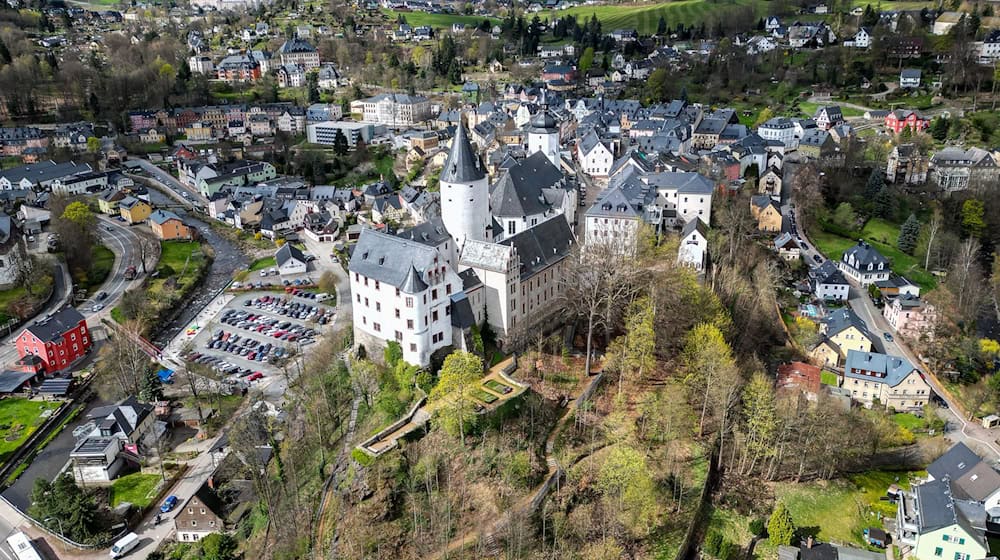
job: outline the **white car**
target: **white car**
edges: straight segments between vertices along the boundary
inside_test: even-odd
[[[92,307],[92,311],[96,313],[104,309],[104,305],[102,304],[97,304]]]

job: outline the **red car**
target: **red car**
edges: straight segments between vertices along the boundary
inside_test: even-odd
[[[253,381],[263,378],[263,373],[261,372],[256,372],[247,377],[247,380],[252,382]]]

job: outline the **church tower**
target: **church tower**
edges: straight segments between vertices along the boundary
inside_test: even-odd
[[[440,176],[440,190],[442,219],[447,230],[460,250],[468,239],[483,241],[490,241],[491,215],[489,205],[489,188],[488,181],[478,158],[470,143],[464,122],[460,122]]]
[[[535,114],[530,121],[527,133],[527,151],[528,155],[541,151],[557,169],[561,169],[559,146],[559,131],[557,122],[548,110],[544,109]]]

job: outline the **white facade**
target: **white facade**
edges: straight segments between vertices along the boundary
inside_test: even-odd
[[[849,284],[833,283],[827,283],[820,281],[816,283],[815,293],[818,299],[841,301],[847,301],[849,298]]]
[[[561,168],[559,149],[559,135],[558,128],[554,128],[545,131],[530,129],[527,135],[527,151],[529,155],[536,152],[540,152],[544,153],[551,163],[558,168]]]
[[[757,132],[760,137],[765,140],[779,141],[783,143],[786,149],[795,149],[798,145],[798,139],[794,122],[789,119],[779,117],[767,121],[758,128]]]
[[[699,228],[693,227],[681,238],[678,253],[677,263],[682,265],[689,266],[700,272],[704,269],[708,248],[707,238]]]
[[[582,144],[578,144],[578,157],[580,165],[584,172],[592,176],[599,177],[607,177],[614,162],[614,157],[612,153],[603,142],[597,142],[588,152],[584,153]]]

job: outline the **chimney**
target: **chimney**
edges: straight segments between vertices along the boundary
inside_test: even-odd
[[[215,484],[214,475],[210,475],[207,480],[207,484],[210,489],[215,490]]]
[[[811,549],[814,543],[814,539],[811,535],[807,537],[806,543],[806,547],[807,549]]]

